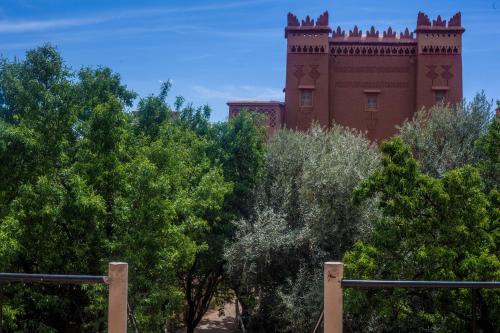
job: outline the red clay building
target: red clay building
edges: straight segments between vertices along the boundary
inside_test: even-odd
[[[447,22],[439,16],[433,22],[422,12],[418,13],[416,30],[412,33],[408,28],[398,34],[389,27],[381,33],[372,26],[365,34],[356,26],[347,32],[338,27],[334,32],[330,27],[328,12],[324,12],[315,22],[309,16],[300,22],[295,15],[289,13],[285,36],[287,40],[287,52],[285,102],[265,101],[229,101],[229,117],[233,116],[241,110],[246,109],[256,112],[263,113],[267,116],[270,136],[280,126],[306,131],[314,121],[323,126],[330,126],[335,123],[365,131],[370,139],[377,140],[389,137],[397,131],[396,126],[412,116],[415,111],[423,107],[429,107],[442,100],[453,104],[462,100],[462,34],[465,30],[461,25],[461,14],[457,13]]]

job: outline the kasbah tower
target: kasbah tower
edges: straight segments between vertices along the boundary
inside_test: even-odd
[[[416,111],[442,101],[453,104],[462,101],[462,35],[465,30],[461,25],[461,14],[457,13],[447,22],[439,16],[432,21],[422,12],[418,13],[416,28],[413,32],[406,28],[404,32],[397,33],[390,27],[381,33],[373,27],[364,33],[356,26],[352,30],[346,31],[339,27],[331,31],[328,12],[324,12],[315,21],[308,16],[300,22],[295,15],[289,12],[285,34],[287,45],[285,103],[278,101],[229,101],[229,116],[232,117],[242,110],[265,114],[269,137],[280,127],[301,130],[306,130],[315,122],[324,127],[329,127],[335,123],[367,132],[368,138],[379,141],[395,134],[398,126],[406,119],[411,119]]]

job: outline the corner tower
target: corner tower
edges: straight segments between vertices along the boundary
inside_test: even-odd
[[[285,95],[285,121],[287,128],[307,130],[313,121],[317,121],[322,126],[330,126],[329,105],[329,36],[330,32],[328,11],[325,11],[315,22],[308,16],[301,23],[293,13],[288,14],[287,26],[285,30],[285,37],[287,41],[287,59]]]
[[[465,30],[461,25],[461,13],[459,12],[452,17],[448,23],[439,16],[431,22],[428,16],[422,12],[418,13],[416,33],[418,47],[417,66],[417,86],[416,103],[417,109],[424,107],[430,107],[435,104],[442,101],[454,104],[462,100],[462,35]]]

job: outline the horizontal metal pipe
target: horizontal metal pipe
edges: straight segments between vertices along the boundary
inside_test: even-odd
[[[341,284],[342,288],[500,288],[500,282],[486,282],[464,281],[411,281],[389,280],[342,280]]]
[[[48,274],[37,274],[15,273],[0,273],[0,281],[16,282],[20,282],[49,283],[72,284],[105,284],[107,277],[103,276],[79,275],[70,275]]]

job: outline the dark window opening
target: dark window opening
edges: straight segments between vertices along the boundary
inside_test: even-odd
[[[367,94],[367,109],[372,110],[376,110],[378,107],[378,94],[370,93],[371,94]]]
[[[444,103],[446,99],[446,91],[442,90],[438,90],[436,91],[435,92],[435,104]]]
[[[312,90],[302,90],[301,93],[301,100],[300,98],[301,106],[304,107],[312,107],[313,103],[313,94]]]

